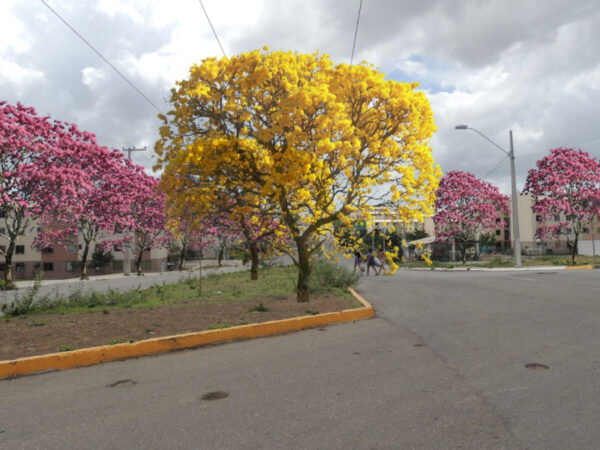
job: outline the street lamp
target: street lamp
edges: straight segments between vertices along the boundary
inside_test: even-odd
[[[521,248],[519,224],[518,209],[518,200],[517,195],[515,174],[514,151],[512,132],[512,130],[509,131],[509,135],[510,151],[508,152],[501,147],[478,130],[466,125],[456,125],[454,129],[461,130],[472,130],[496,147],[509,157],[510,161],[511,176],[512,210],[513,231],[514,245],[513,251],[514,255],[515,267],[522,267],[521,254]]]

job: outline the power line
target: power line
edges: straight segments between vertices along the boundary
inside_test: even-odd
[[[355,49],[356,42],[359,24],[362,6],[362,0],[360,0],[359,8],[357,18],[355,30],[353,43],[351,57],[350,65],[354,64],[353,63],[353,60]]]
[[[86,44],[105,62],[119,75],[139,94],[152,106],[160,113],[163,111],[155,105],[143,92],[139,89],[108,60],[89,42],[78,32],[62,17],[55,10],[51,8],[45,0],[39,0],[54,14],[74,33]]]
[[[487,173],[481,178],[485,179],[486,178],[500,166],[504,161],[508,159],[509,158],[505,156]]]
[[[222,52],[224,57],[226,57],[226,54],[221,43],[214,27],[213,26],[208,14],[202,2],[202,0],[198,0],[203,10],[206,17],[215,37]]]
[[[585,150],[600,146],[600,142],[596,142],[598,143],[591,143],[584,145],[564,145],[560,147],[564,148],[569,148]],[[543,155],[549,154],[550,150],[549,148],[548,150],[540,152],[537,152],[520,155],[515,156],[515,158],[520,158],[532,156]],[[592,150],[587,150],[590,151]]]

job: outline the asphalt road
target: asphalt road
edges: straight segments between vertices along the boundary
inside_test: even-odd
[[[363,278],[357,290],[375,305],[377,318],[284,335],[83,368],[0,381],[0,449],[63,448],[123,449],[196,448],[224,449],[273,448],[494,448],[571,449],[600,447],[600,275],[597,271],[525,272],[457,272],[403,271],[393,276]],[[204,394],[226,392],[226,399],[203,400]],[[529,363],[543,364],[549,368],[527,369]]]

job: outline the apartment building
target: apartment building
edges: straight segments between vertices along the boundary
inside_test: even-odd
[[[83,247],[81,243],[68,245],[65,247],[57,245],[41,249],[34,249],[32,245],[36,236],[41,230],[38,226],[35,232],[27,236],[22,237],[17,241],[12,261],[13,279],[18,280],[32,279],[36,270],[42,271],[44,279],[61,279],[77,277],[81,275],[80,263],[80,252]],[[108,251],[112,256],[112,261],[101,264],[94,264],[92,257],[95,246],[93,245],[88,256],[88,275],[98,275],[123,272],[125,255],[119,246],[115,245]],[[143,252],[142,268],[144,272],[158,272],[166,267],[168,252],[165,248]],[[3,272],[5,268],[4,256],[0,256],[0,271]],[[131,262],[131,272],[135,273],[135,260],[132,255]],[[6,248],[7,242],[0,237],[0,246]],[[119,236],[112,236],[109,238],[116,238]]]

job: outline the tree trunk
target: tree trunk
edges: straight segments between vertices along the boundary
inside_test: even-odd
[[[251,266],[251,280],[258,280],[259,253],[258,246],[257,242],[253,241],[249,243],[250,252]]]
[[[84,247],[81,259],[81,275],[80,279],[85,280],[89,279],[89,277],[87,271],[87,259],[89,251],[89,243],[85,242]]]
[[[462,264],[464,265],[466,264],[466,260],[467,246],[468,244],[463,242],[461,246],[462,252]]]
[[[187,249],[187,245],[183,245],[182,243],[182,247],[179,260],[178,266],[178,270],[181,271],[183,270],[185,258],[185,254]]]
[[[137,276],[142,276],[144,275],[142,271],[142,265],[143,253],[143,249],[141,249],[136,259],[136,264]]]
[[[298,271],[297,294],[297,302],[309,302],[309,285],[311,270],[309,255],[303,240],[299,242],[297,242],[298,252]]]
[[[5,280],[4,289],[7,290],[11,290],[15,288],[12,275],[12,259],[14,252],[15,244],[14,240],[11,239],[8,247],[5,253],[5,259],[4,282]]]
[[[221,246],[219,247],[218,260],[218,267],[221,267],[222,265],[222,261],[224,253],[225,246]]]
[[[576,233],[575,238],[573,244],[572,251],[572,255],[571,253],[572,259],[572,265],[575,266],[575,262],[576,258],[578,241],[578,236]]]

